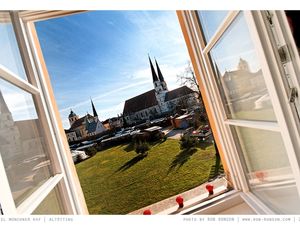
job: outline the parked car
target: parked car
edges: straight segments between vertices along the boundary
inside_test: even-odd
[[[210,130],[210,129],[209,125],[205,125],[202,129],[203,130],[208,130],[206,131]]]
[[[89,157],[90,156],[86,155],[85,151],[81,151],[73,150],[75,151],[71,151],[73,162],[76,163],[78,161],[83,160]]]
[[[79,144],[76,144],[70,145],[70,149],[73,150],[74,150],[81,146],[80,142]]]

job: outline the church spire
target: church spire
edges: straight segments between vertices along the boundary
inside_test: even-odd
[[[164,80],[164,78],[162,74],[158,64],[155,58],[155,61],[157,69],[158,76],[160,81],[163,82]]]
[[[155,71],[152,63],[149,54],[148,56],[149,60],[152,74],[153,82],[159,81],[158,80],[158,78]]]
[[[98,117],[98,114],[97,113],[94,105],[92,99],[91,100],[92,108],[93,112],[93,116],[96,117]]]
[[[0,114],[7,113],[11,114],[10,113],[10,112],[4,99],[2,93],[0,89]]]

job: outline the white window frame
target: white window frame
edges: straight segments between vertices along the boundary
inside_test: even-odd
[[[47,180],[19,205],[16,208],[12,195],[1,156],[0,157],[0,164],[1,186],[0,200],[2,209],[4,215],[27,214],[31,214],[49,194],[53,190],[57,187],[59,191],[60,201],[65,214],[88,214],[85,203],[78,195],[78,193],[82,195],[81,187],[79,191],[78,185],[79,181],[75,177],[70,168],[70,159],[73,159],[66,152],[70,150],[63,147],[63,141],[58,128],[53,108],[44,75],[42,72],[41,65],[30,33],[28,15],[24,12],[25,18],[20,17],[21,13],[14,11],[10,13],[11,21],[17,41],[19,50],[25,70],[28,81],[24,80],[13,73],[8,69],[0,64],[0,78],[30,94],[36,98],[35,107],[43,114],[43,119],[39,118],[45,127],[46,138],[50,141],[51,147],[48,153],[51,159],[51,168],[54,175]],[[43,13],[38,11],[38,16],[59,16],[63,14],[69,14],[70,12],[59,11]],[[30,18],[37,16],[30,13]]]
[[[261,62],[267,62],[261,64],[268,91],[270,93],[271,99],[278,122],[257,122],[252,121],[227,119],[223,105],[214,77],[209,74],[213,74],[212,66],[209,61],[208,54],[223,33],[240,12],[236,11],[229,12],[224,20],[208,43],[206,45],[200,30],[198,18],[195,12],[188,11],[180,12],[183,17],[184,22],[188,32],[188,37],[191,43],[196,62],[197,69],[203,73],[200,78],[204,85],[205,93],[210,93],[207,97],[217,127],[217,134],[225,151],[224,153],[230,173],[236,175],[232,177],[235,190],[242,190],[251,201],[249,201],[250,205],[254,205],[260,209],[262,213],[273,214],[275,213],[254,195],[250,191],[246,176],[242,169],[241,160],[237,153],[235,143],[228,125],[230,125],[268,130],[281,133],[284,143],[288,157],[294,176],[299,195],[300,192],[300,175],[299,164],[295,150],[299,148],[299,135],[298,128],[293,121],[292,112],[289,107],[280,107],[285,104],[288,104],[287,99],[278,94],[284,92],[279,66],[276,62],[274,54],[264,22],[263,12],[259,11],[246,11],[244,13],[256,50],[258,50],[258,56]],[[288,22],[284,21],[286,27]]]

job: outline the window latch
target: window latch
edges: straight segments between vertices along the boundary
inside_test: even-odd
[[[280,58],[282,64],[285,64],[291,61],[290,53],[287,45],[284,45],[280,47],[279,46],[278,51]]]
[[[298,92],[296,88],[294,87],[290,90],[289,97],[289,101],[290,103],[294,103],[296,98],[298,97]]]

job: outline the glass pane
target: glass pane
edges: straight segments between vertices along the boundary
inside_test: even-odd
[[[208,11],[199,11],[197,12],[200,20],[201,25],[205,38],[206,42],[208,42],[215,33],[220,25],[227,15],[228,13],[228,11],[215,10],[212,10]]]
[[[27,80],[26,77],[25,72],[21,58],[16,39],[14,32],[13,27],[10,20],[9,13],[5,12],[0,12],[0,50],[1,48],[0,55],[0,67],[3,66],[12,72],[16,75],[26,80]]]
[[[254,194],[258,196],[266,205],[271,206],[274,211],[279,214],[299,214],[300,212],[300,199],[297,193],[298,193],[296,186],[297,185],[282,185],[278,187],[253,187],[253,190]]]
[[[59,193],[57,186],[56,188],[49,193],[49,194],[34,211],[32,214],[39,215],[53,215],[64,214],[64,209],[63,211],[61,200],[60,202],[61,197]]]
[[[0,79],[0,151],[8,178],[10,186],[16,205],[18,205],[27,197],[46,180],[50,177],[50,162],[47,156],[47,144],[42,124],[37,115],[34,102],[32,95],[25,92]]]
[[[232,127],[233,132],[239,141],[240,150],[242,161],[245,167],[249,182],[250,187],[254,193],[264,202],[274,210],[279,213],[300,213],[300,200],[295,185],[292,172],[282,138],[280,133],[258,129],[239,127]]]
[[[276,119],[271,102],[269,94],[266,87],[259,59],[257,55],[243,14],[241,13],[226,31],[221,38],[213,48],[210,53],[212,64],[214,68],[217,82],[225,107],[227,117],[233,119],[276,121]]]

